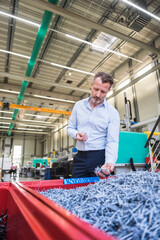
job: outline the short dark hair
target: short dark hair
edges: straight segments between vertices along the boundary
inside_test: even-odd
[[[100,77],[102,81],[102,83],[110,83],[110,85],[111,87],[114,83],[112,76],[110,74],[103,72],[97,72],[94,77],[93,79],[93,83],[94,82],[96,78]]]

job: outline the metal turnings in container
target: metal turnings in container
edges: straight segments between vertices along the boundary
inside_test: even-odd
[[[160,173],[153,173],[146,171],[139,171],[133,172],[131,171],[126,174],[122,174],[91,184],[85,187],[78,187],[74,189],[51,189],[39,192],[48,198],[59,204],[66,209],[70,211],[75,215],[83,219],[83,220],[121,240],[130,240],[132,239],[141,240],[160,239]]]

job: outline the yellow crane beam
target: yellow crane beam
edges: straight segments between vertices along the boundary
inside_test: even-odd
[[[43,108],[36,107],[30,106],[24,106],[15,104],[11,104],[10,103],[9,108],[16,109],[21,109],[31,111],[44,112],[51,113],[60,114],[69,115],[72,113],[69,111],[64,111],[51,109]],[[3,107],[3,102],[0,102],[0,107]]]

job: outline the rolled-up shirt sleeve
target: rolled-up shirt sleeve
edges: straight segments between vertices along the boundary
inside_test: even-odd
[[[120,120],[119,115],[116,109],[113,114],[110,116],[110,120],[108,125],[107,136],[106,142],[105,157],[105,163],[111,163],[115,164],[117,160],[118,154],[119,138]]]
[[[71,137],[75,139],[76,139],[76,134],[78,133],[77,126],[77,103],[76,103],[73,108],[69,122],[67,129],[67,134]]]

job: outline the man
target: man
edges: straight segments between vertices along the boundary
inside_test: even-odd
[[[120,122],[119,115],[116,109],[105,100],[105,98],[110,89],[113,84],[113,79],[109,74],[102,72],[98,72],[94,77],[93,81],[91,84],[91,97],[78,101],[75,105],[72,112],[67,130],[68,135],[77,140],[76,145],[78,152],[74,157],[74,166],[72,176],[76,178],[81,177],[91,177],[95,176],[95,169],[97,166],[103,168],[102,173],[98,171],[97,175],[102,176],[111,172],[114,170],[114,165],[117,159],[118,151],[119,134],[119,130]]]

